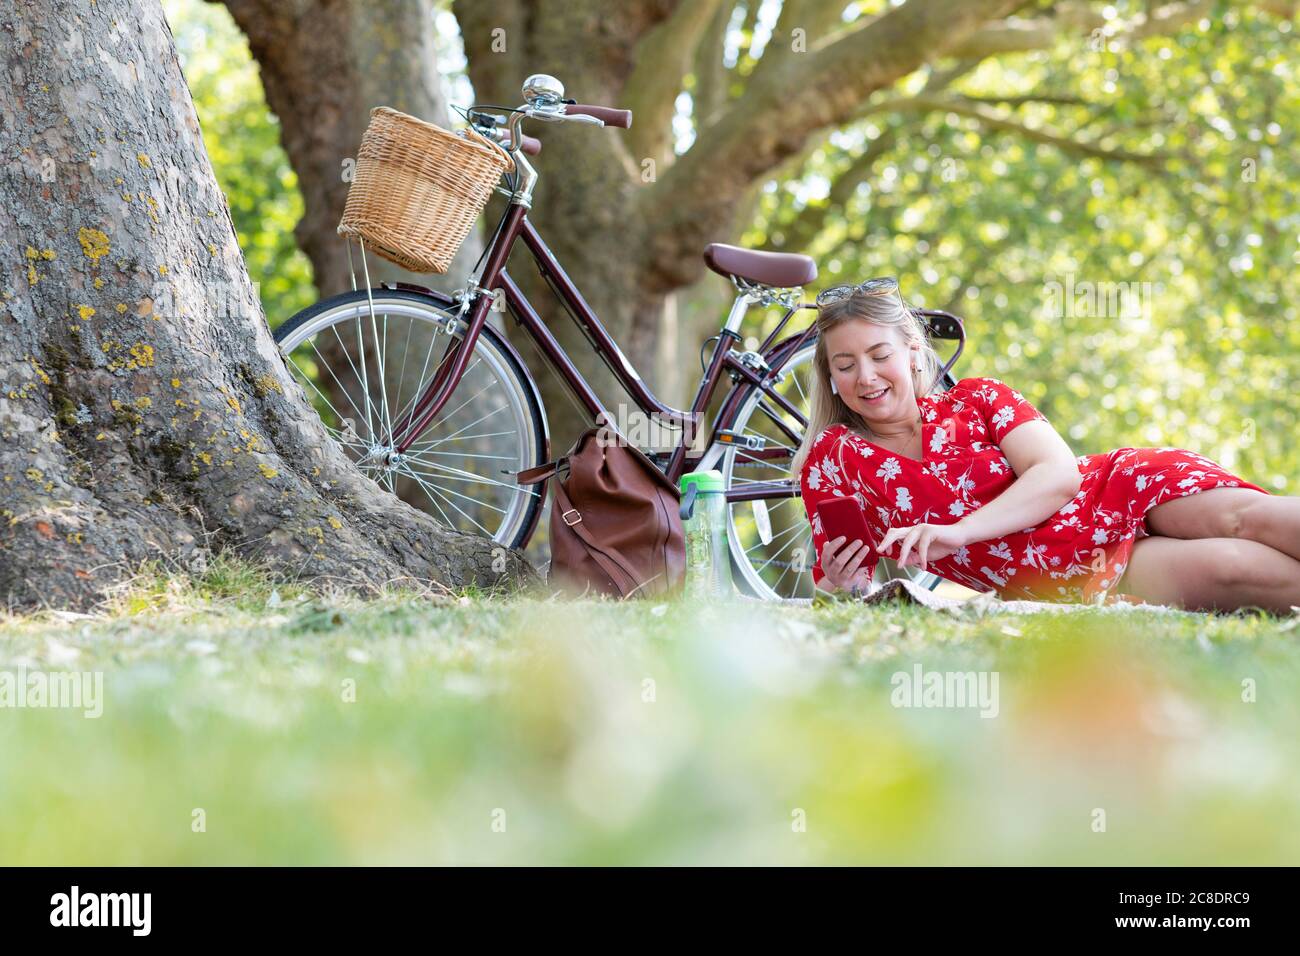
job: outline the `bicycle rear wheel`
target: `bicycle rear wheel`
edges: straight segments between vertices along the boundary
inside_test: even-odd
[[[535,488],[518,486],[509,475],[543,462],[547,430],[543,408],[526,372],[499,333],[489,325],[483,326],[463,375],[442,411],[405,452],[397,453],[392,437],[395,425],[414,408],[450,347],[463,338],[466,323],[427,295],[404,290],[363,289],[329,298],[293,316],[275,331],[275,342],[332,436],[365,474],[403,499],[457,530],[489,537],[511,547],[522,547],[535,525],[542,498]]]

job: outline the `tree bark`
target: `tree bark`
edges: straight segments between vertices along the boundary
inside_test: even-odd
[[[4,283],[0,315],[0,358],[5,369],[0,411],[0,598],[11,606],[87,606],[145,559],[185,562],[210,550],[228,550],[264,562],[277,574],[364,588],[401,580],[487,586],[536,579],[519,554],[444,527],[389,495],[358,472],[326,433],[274,346],[243,263],[227,207],[217,187],[167,24],[157,1],[100,0],[92,6],[67,0],[5,0],[2,34],[6,85],[0,109],[0,145],[7,160],[0,178],[2,227],[14,240],[3,247]]]

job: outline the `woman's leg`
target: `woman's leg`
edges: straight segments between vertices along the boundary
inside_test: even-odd
[[[1280,615],[1291,614],[1291,606],[1300,606],[1300,561],[1259,542],[1234,538],[1202,538],[1189,540],[1154,535],[1136,541],[1128,566],[1114,590],[1135,596],[1148,603],[1168,605],[1196,611],[1229,611],[1247,607],[1258,607]]]
[[[1150,509],[1146,516],[1147,526],[1154,534],[1183,539],[1219,537],[1245,539],[1258,542],[1300,560],[1300,497],[1271,495],[1244,488],[1215,488],[1163,502]]]

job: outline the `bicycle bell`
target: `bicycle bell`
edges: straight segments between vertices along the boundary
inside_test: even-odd
[[[563,84],[559,80],[552,76],[544,74],[535,74],[528,77],[524,82],[522,89],[522,94],[526,102],[533,107],[545,109],[558,109],[563,102],[565,90]]]

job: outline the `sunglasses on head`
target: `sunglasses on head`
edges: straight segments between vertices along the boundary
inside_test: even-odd
[[[876,277],[855,285],[840,285],[823,290],[816,296],[815,303],[819,307],[843,300],[855,295],[886,295],[897,292],[899,288],[898,280],[893,277]]]

